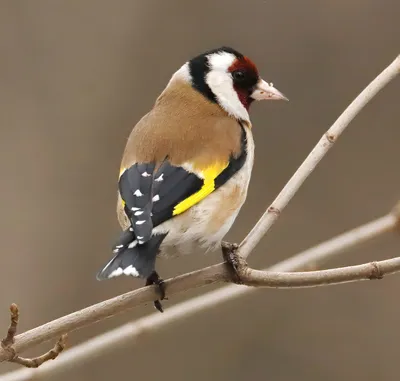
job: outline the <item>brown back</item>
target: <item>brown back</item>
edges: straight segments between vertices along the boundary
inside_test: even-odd
[[[241,132],[240,126],[236,120],[228,115],[219,105],[212,103],[183,80],[178,79],[172,81],[157,100],[152,110],[139,121],[130,134],[120,166],[126,168],[136,162],[149,162],[154,161],[158,163],[168,156],[172,164],[178,165],[188,161],[196,168],[201,169],[214,163],[228,160],[230,155],[239,153]]]

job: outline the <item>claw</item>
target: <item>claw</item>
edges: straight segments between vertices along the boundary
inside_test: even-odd
[[[228,264],[233,276],[234,282],[238,284],[243,284],[240,277],[240,273],[241,267],[245,264],[243,259],[238,256],[237,251],[240,245],[223,241],[221,244],[221,247],[224,261]]]
[[[153,271],[151,275],[147,278],[146,282],[146,286],[151,285],[156,285],[158,289],[159,295],[160,293],[160,300],[155,300],[153,303],[155,308],[160,312],[164,312],[163,307],[160,301],[166,299],[165,294],[165,284],[163,279],[161,279],[156,271]]]

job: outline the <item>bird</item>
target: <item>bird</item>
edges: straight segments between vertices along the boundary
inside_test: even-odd
[[[109,279],[123,275],[146,279],[146,285],[157,285],[160,299],[154,301],[154,306],[163,313],[161,301],[165,298],[165,284],[155,267],[157,257],[172,257],[190,253],[197,247],[209,251],[223,247],[223,239],[233,224],[246,198],[254,160],[254,144],[249,109],[253,101],[268,100],[289,100],[271,84],[262,79],[256,66],[252,60],[231,47],[224,46],[207,51],[188,60],[174,73],[148,113],[141,118],[131,131],[122,157],[118,179],[117,218],[122,230],[112,249],[114,255],[97,274],[97,280]]]

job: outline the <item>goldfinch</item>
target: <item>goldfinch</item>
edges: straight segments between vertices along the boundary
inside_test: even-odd
[[[219,246],[235,220],[246,198],[254,160],[254,145],[248,109],[254,100],[288,100],[285,96],[270,84],[260,78],[257,68],[249,58],[229,47],[222,47],[204,53],[189,60],[174,74],[150,111],[134,127],[127,141],[121,164],[118,185],[117,216],[123,231],[113,248],[113,257],[96,276],[98,280],[124,275],[145,278],[147,284],[158,284],[162,300],[165,295],[163,282],[155,270],[156,256],[174,256],[191,252],[195,246],[210,250]],[[162,312],[161,302],[155,301],[155,307]]]

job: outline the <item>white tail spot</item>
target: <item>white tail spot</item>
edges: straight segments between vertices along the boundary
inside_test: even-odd
[[[124,275],[131,275],[136,277],[140,275],[139,274],[137,270],[133,265],[130,265],[123,270]]]
[[[110,278],[114,277],[119,276],[123,273],[123,269],[119,267],[120,268],[118,268],[112,272],[111,271],[110,275],[107,277]]]

